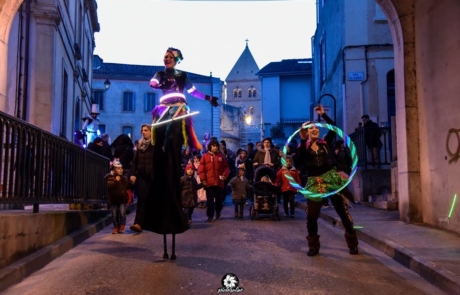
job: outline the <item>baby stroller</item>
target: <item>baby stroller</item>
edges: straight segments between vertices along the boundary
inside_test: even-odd
[[[281,220],[280,211],[277,201],[277,195],[279,191],[278,187],[274,186],[273,182],[276,176],[275,172],[270,167],[266,166],[262,166],[257,168],[255,172],[253,189],[254,193],[254,198],[252,203],[249,208],[249,214],[252,221],[258,219],[261,214],[267,215],[271,215],[271,219],[277,221]]]

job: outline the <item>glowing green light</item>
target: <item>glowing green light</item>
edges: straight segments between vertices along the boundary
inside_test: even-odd
[[[361,229],[364,227],[362,226],[353,226],[354,229]]]
[[[449,218],[450,218],[454,208],[456,202],[457,194],[455,194],[454,197],[451,207],[448,217]]]

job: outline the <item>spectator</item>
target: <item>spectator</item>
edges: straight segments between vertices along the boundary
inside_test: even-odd
[[[248,160],[249,158],[252,162],[257,151],[256,149],[255,151],[254,144],[251,142],[247,144],[247,154]]]
[[[263,143],[263,148],[262,150],[258,150],[253,160],[253,164],[256,169],[262,165],[266,165],[270,167],[276,172],[280,162],[279,153],[274,150],[274,146],[272,142],[271,138],[265,138],[262,143]]]
[[[128,195],[127,190],[129,187],[129,182],[126,176],[123,175],[123,170],[122,166],[120,162],[115,160],[111,166],[111,172],[106,175],[105,178],[108,188],[108,200],[112,211],[112,215],[113,227],[112,234],[122,233],[125,231],[126,217],[126,204],[128,200]]]
[[[291,218],[295,218],[295,196],[298,190],[292,186],[288,177],[295,180],[299,184],[301,181],[299,171],[293,166],[293,162],[291,156],[285,156],[285,165],[278,171],[274,185],[277,186],[281,186],[281,193],[283,197],[284,212],[284,216],[290,216]]]
[[[200,161],[199,170],[199,176],[205,188],[207,200],[207,221],[211,223],[214,219],[214,215],[216,220],[220,218],[221,213],[224,188],[224,183],[230,172],[226,158],[219,150],[219,144],[217,140],[211,140],[207,148],[208,152],[203,155]]]
[[[362,123],[363,123],[365,142],[368,149],[368,160],[374,165],[380,163],[380,151],[383,144],[380,140],[381,133],[380,132],[379,127],[377,123],[372,121],[368,115],[363,115],[361,118]]]
[[[228,185],[231,189],[232,193],[232,199],[234,206],[234,218],[243,218],[244,205],[245,205],[248,195],[248,191],[251,191],[251,186],[249,185],[248,178],[244,177],[245,173],[245,165],[241,164],[238,168],[238,175],[231,179]]]
[[[153,181],[153,153],[154,148],[151,144],[151,127],[148,123],[141,126],[141,131],[142,137],[139,141],[138,148],[132,161],[129,180],[135,187],[135,193],[138,197],[136,213],[134,224],[130,226],[130,229],[135,232],[141,232],[143,229],[146,211],[146,203],[149,192],[150,183]]]
[[[355,132],[359,130],[363,127],[362,122],[359,122],[357,127],[355,128]]]
[[[134,149],[133,151],[134,146],[129,136],[125,134],[120,134],[114,141],[111,146],[115,150],[113,155],[114,159],[118,159],[123,167],[123,172],[124,170],[125,175],[129,175],[129,171],[131,168],[131,162],[134,156]]]
[[[197,192],[197,198],[198,208],[206,208],[205,201],[206,203],[206,193],[204,189],[205,188],[200,188]],[[195,180],[196,178],[198,184],[201,184],[201,180],[200,180],[198,172],[200,164],[201,157],[202,157],[200,153],[199,153],[194,156],[193,168],[194,166]]]
[[[98,154],[103,155],[104,155],[104,144],[102,138],[98,137],[96,137],[93,142],[88,145],[88,150],[90,150]]]
[[[194,208],[197,202],[197,191],[204,186],[202,183],[198,184],[194,175],[194,166],[190,164],[185,167],[185,175],[181,178],[180,185],[181,194],[182,202],[182,207],[186,216],[188,217],[188,222],[191,223],[193,214]]]
[[[108,158],[112,161],[113,159],[112,149],[110,145],[110,138],[108,134],[107,133],[103,133],[101,137],[103,141],[103,146],[104,152],[103,150],[103,155]]]

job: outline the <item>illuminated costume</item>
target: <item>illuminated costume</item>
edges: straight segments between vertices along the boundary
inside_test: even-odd
[[[337,172],[330,164],[330,154],[329,150],[335,137],[335,132],[329,131],[324,140],[318,139],[316,142],[319,150],[314,151],[310,141],[302,140],[298,148],[298,153],[306,169],[308,178],[305,188],[310,191],[317,193],[324,193],[333,191],[341,187],[343,183],[343,178],[342,174]],[[322,204],[322,198],[314,199],[307,198],[307,228],[308,234],[307,238],[309,247],[308,256],[314,256],[319,253],[320,246],[317,221],[319,217]],[[358,254],[358,240],[353,225],[353,220],[343,199],[340,195],[336,194],[329,197],[346,230],[345,237],[350,254]],[[336,125],[325,113],[321,115],[327,124]]]
[[[99,118],[96,116],[99,115],[99,105],[97,104],[92,104],[92,108],[90,117],[87,117],[83,118],[84,122],[82,129],[86,134],[86,146],[90,145],[88,144],[92,142],[93,142],[96,137],[98,137],[99,127]],[[93,115],[96,117],[91,116]]]
[[[149,214],[145,218],[143,229],[160,234],[173,234],[173,253],[170,259],[175,259],[174,248],[175,234],[183,232],[189,229],[188,219],[182,210],[180,186],[181,172],[182,146],[187,146],[191,149],[202,149],[193,129],[191,117],[187,117],[158,125],[152,124],[151,137],[151,142],[154,147],[153,158],[153,176],[150,195],[147,199],[146,210]],[[161,89],[163,93],[159,103],[152,111],[153,124],[185,115],[190,111],[183,93],[185,89],[196,98],[209,100],[213,106],[217,106],[217,98],[202,94],[192,85],[185,72],[177,71],[173,66],[183,58],[179,50],[169,47],[165,55],[165,70],[157,72],[150,81],[150,87],[157,89]],[[164,235],[165,249],[164,258],[168,258],[166,250],[166,239]],[[171,53],[175,57],[171,66]]]

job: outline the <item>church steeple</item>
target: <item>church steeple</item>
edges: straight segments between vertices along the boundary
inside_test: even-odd
[[[244,50],[239,58],[233,67],[226,79],[226,81],[237,80],[244,80],[259,79],[255,74],[260,70],[248,46],[248,39],[245,39],[246,45]]]

